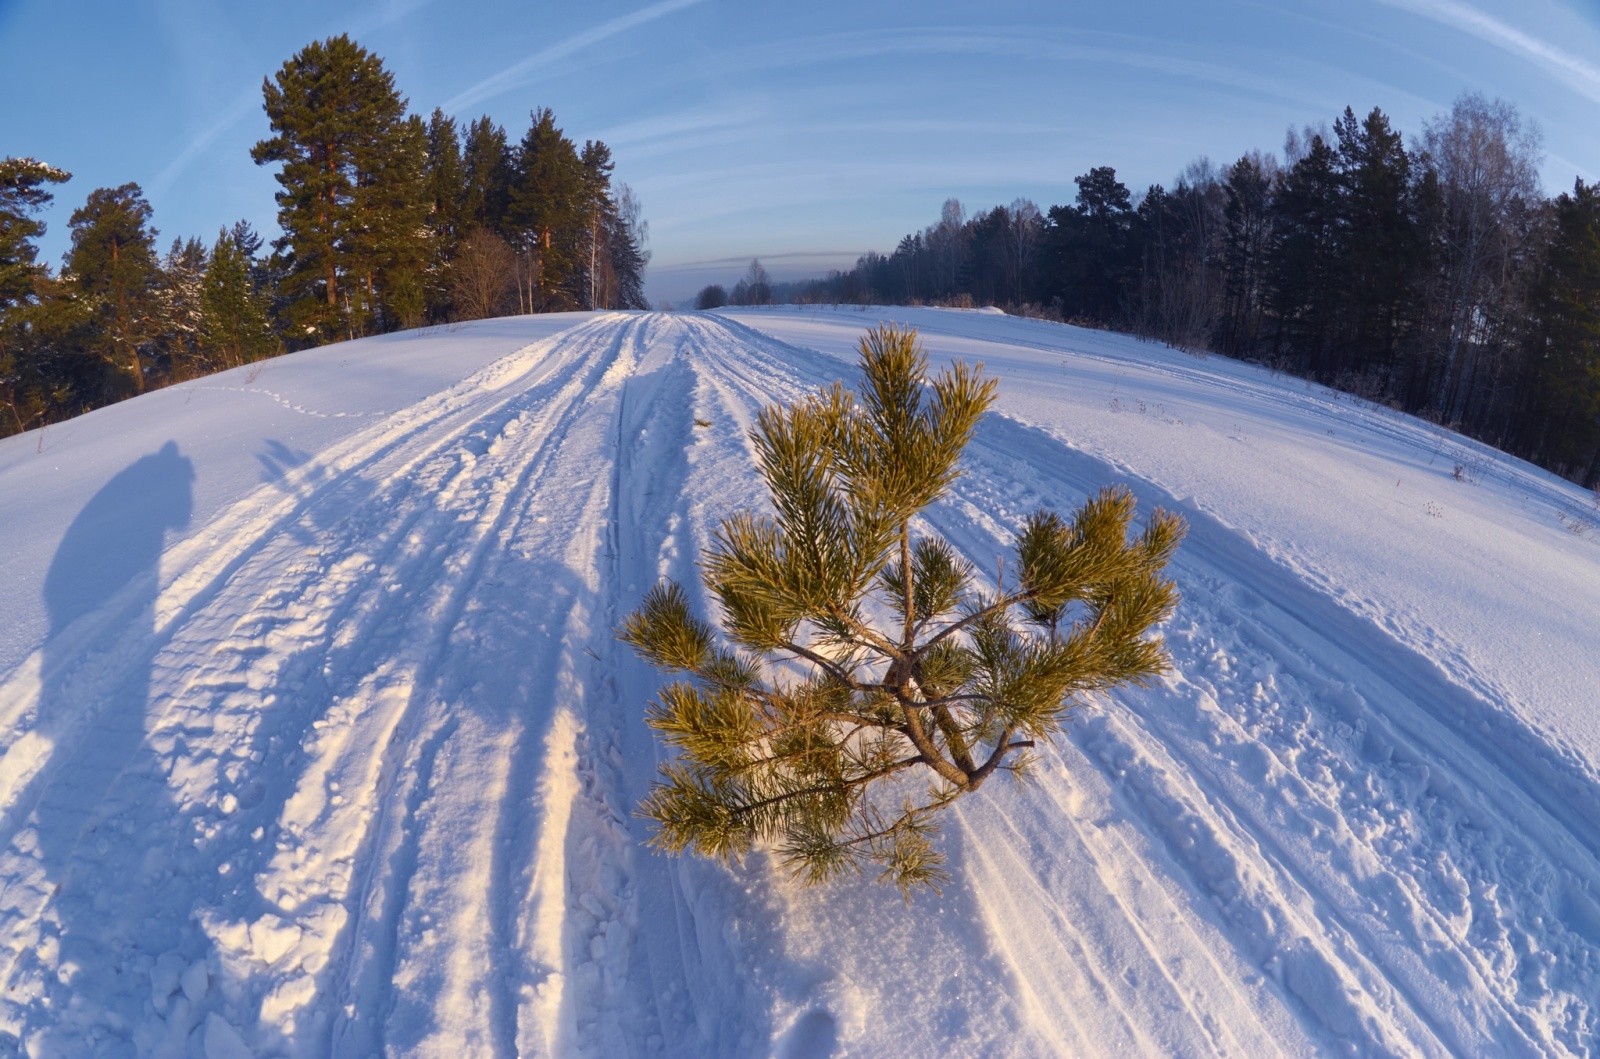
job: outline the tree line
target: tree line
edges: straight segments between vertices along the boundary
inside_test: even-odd
[[[0,436],[44,425],[141,392],[290,350],[417,326],[502,315],[593,308],[644,308],[647,225],[629,187],[613,183],[612,151],[598,139],[577,147],[545,107],[531,111],[529,129],[517,142],[487,116],[463,124],[436,108],[428,119],[411,113],[380,58],[342,35],[304,47],[262,84],[270,135],[251,149],[255,164],[276,167],[279,237],[269,245],[243,220],[219,231],[214,241],[180,237],[161,253],[151,207],[138,183],[95,189],[70,217],[71,243],[59,274],[38,260],[39,213],[71,174],[30,157],[0,161]]]
[[[865,254],[852,269],[819,280],[773,286],[776,301],[990,304],[1097,327],[1122,329],[1183,348],[1254,360],[1444,423],[1591,487],[1600,481],[1600,186],[1577,180],[1572,190],[1547,198],[1538,188],[1539,136],[1510,104],[1467,94],[1408,145],[1379,108],[1360,118],[1348,107],[1332,126],[1291,131],[1281,156],[1255,151],[1220,169],[1202,157],[1168,188],[1157,184],[1136,195],[1106,166],[1077,177],[1075,202],[1042,211],[1025,199],[969,217],[957,200],[947,201],[938,222],[903,238],[891,254]]]

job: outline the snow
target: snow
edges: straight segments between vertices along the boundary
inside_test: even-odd
[[[1600,510],[1584,491],[1438,428],[1256,367],[985,311],[792,309],[517,318],[330,346],[173,387],[0,445],[0,969],[0,1053],[173,1056],[1050,1054],[1592,1054],[1600,1035],[1600,725],[1587,702],[1600,682]],[[1113,693],[1078,714],[1029,789],[991,785],[950,811],[942,837],[956,882],[909,904],[867,880],[803,891],[759,851],[737,869],[650,854],[633,811],[658,758],[641,710],[659,681],[611,631],[659,576],[693,582],[695,557],[722,515],[761,500],[745,432],[760,406],[846,375],[861,330],[882,318],[916,324],[934,357],[983,361],[1002,386],[954,491],[927,519],[987,570],[1036,506],[1069,509],[1110,481],[1186,516],[1192,529],[1173,566],[1184,600],[1165,630],[1176,668],[1158,687]]]

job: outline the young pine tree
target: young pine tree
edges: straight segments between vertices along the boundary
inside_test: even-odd
[[[764,409],[752,434],[773,513],[739,513],[723,522],[702,562],[702,582],[720,607],[723,637],[692,613],[685,590],[669,581],[653,588],[618,633],[653,664],[687,677],[664,688],[647,717],[676,753],[640,810],[657,824],[654,845],[731,861],[767,839],[797,876],[810,885],[874,865],[907,896],[947,877],[931,839],[933,815],[1001,771],[1025,775],[1037,743],[1050,739],[1085,694],[1125,683],[1143,684],[1166,667],[1162,642],[1148,634],[1176,605],[1177,592],[1161,571],[1184,533],[1182,520],[1158,509],[1138,535],[1129,536],[1135,501],[1125,490],[1105,489],[1069,520],[1044,510],[1029,518],[1017,539],[1015,562],[993,589],[978,586],[972,566],[943,538],[913,527],[919,513],[944,495],[959,474],[958,459],[995,394],[995,384],[958,362],[925,384],[926,359],[914,331],[879,326],[861,342],[861,395],[835,385],[792,407]]]

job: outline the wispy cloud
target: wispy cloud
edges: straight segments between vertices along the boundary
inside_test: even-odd
[[[1600,101],[1600,66],[1533,36],[1460,0],[1379,0],[1387,5],[1411,12],[1466,32],[1502,50],[1533,61],[1542,68],[1553,71],[1576,90],[1591,99]]]
[[[226,110],[209,125],[195,136],[181,152],[173,158],[151,183],[147,191],[158,196],[168,191],[182,172],[186,169],[221,136],[232,128],[255,108],[259,106],[262,97],[260,87],[254,87],[236,97]]]
[[[151,194],[162,195],[172,187],[185,170],[220,138],[259,107],[262,101],[260,82],[256,81],[238,95],[165,166],[146,189]],[[357,35],[370,31],[388,27],[404,20],[416,12],[433,4],[437,0],[380,0],[354,17],[347,29]],[[0,0],[0,8],[4,7],[4,0]]]
[[[910,27],[894,32],[842,31],[779,44],[767,44],[727,53],[713,60],[727,77],[755,70],[816,67],[828,64],[860,64],[887,57],[981,56],[1001,60],[1068,64],[1097,63],[1124,67],[1211,85],[1259,97],[1323,105],[1329,103],[1303,84],[1306,62],[1277,76],[1250,72],[1255,68],[1272,68],[1273,55],[1250,52],[1251,63],[1242,60],[1210,62],[1168,53],[1172,43],[1138,35],[1079,30],[962,26]]]
[[[615,18],[589,30],[549,46],[481,81],[444,103],[444,110],[454,112],[469,107],[533,80],[539,67],[570,55],[601,41],[641,25],[703,2],[705,0],[662,0],[637,11]]]

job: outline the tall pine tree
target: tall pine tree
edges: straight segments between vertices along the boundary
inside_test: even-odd
[[[1271,157],[1256,153],[1244,155],[1228,170],[1223,187],[1225,195],[1223,245],[1224,290],[1223,307],[1213,341],[1220,351],[1231,356],[1242,356],[1256,347],[1262,327],[1268,253],[1272,244],[1271,205],[1276,167]]]
[[[263,83],[264,105],[274,136],[256,144],[251,153],[257,164],[279,163],[278,222],[285,233],[276,245],[286,265],[283,286],[296,336],[326,339],[350,336],[366,326],[391,292],[380,292],[378,283],[416,279],[399,240],[416,236],[411,224],[421,212],[420,166],[422,146],[415,127],[404,119],[406,107],[381,59],[342,35],[306,46]]]
[[[7,157],[0,161],[0,314],[32,297],[34,282],[41,270],[36,263],[37,249],[35,240],[45,233],[45,225],[34,216],[52,201],[53,195],[45,185],[62,183],[70,179],[71,174],[34,159]]]
[[[48,332],[55,330],[48,325],[56,315],[41,305],[41,290],[62,287],[48,277],[48,270],[37,263],[37,238],[45,233],[45,224],[35,217],[54,198],[47,185],[66,182],[71,174],[35,159],[8,157],[0,161],[0,399],[6,406],[6,417],[0,421],[0,433],[25,430],[47,412],[52,402]]]
[[[1327,379],[1333,372],[1332,348],[1337,320],[1342,226],[1341,190],[1335,152],[1320,135],[1312,137],[1307,152],[1291,167],[1273,203],[1273,238],[1268,267],[1268,299],[1275,317],[1273,354],[1288,358],[1298,368]]]
[[[463,188],[460,206],[464,225],[468,228],[482,228],[505,235],[504,222],[512,176],[512,157],[505,130],[484,116],[468,124],[462,149]]]
[[[1349,107],[1335,124],[1342,184],[1343,230],[1340,285],[1346,300],[1340,349],[1356,371],[1388,377],[1393,370],[1401,339],[1411,325],[1415,314],[1411,288],[1426,264],[1426,248],[1414,213],[1411,162],[1400,134],[1377,107],[1359,122]]]
[[[1079,189],[1074,207],[1056,206],[1049,211],[1050,225],[1046,240],[1057,292],[1065,317],[1082,316],[1106,325],[1121,319],[1132,263],[1130,259],[1130,232],[1134,218],[1130,194],[1111,167],[1098,167],[1074,179]]]
[[[84,206],[71,214],[72,246],[66,258],[66,269],[89,306],[94,322],[94,334],[86,352],[115,371],[115,375],[98,379],[106,396],[115,397],[124,386],[136,394],[145,391],[150,345],[159,333],[161,273],[154,249],[156,231],[148,226],[152,211],[138,184],[130,183],[114,188],[101,188],[91,192]],[[91,378],[97,374],[91,368],[83,382],[87,391],[97,388]]]

